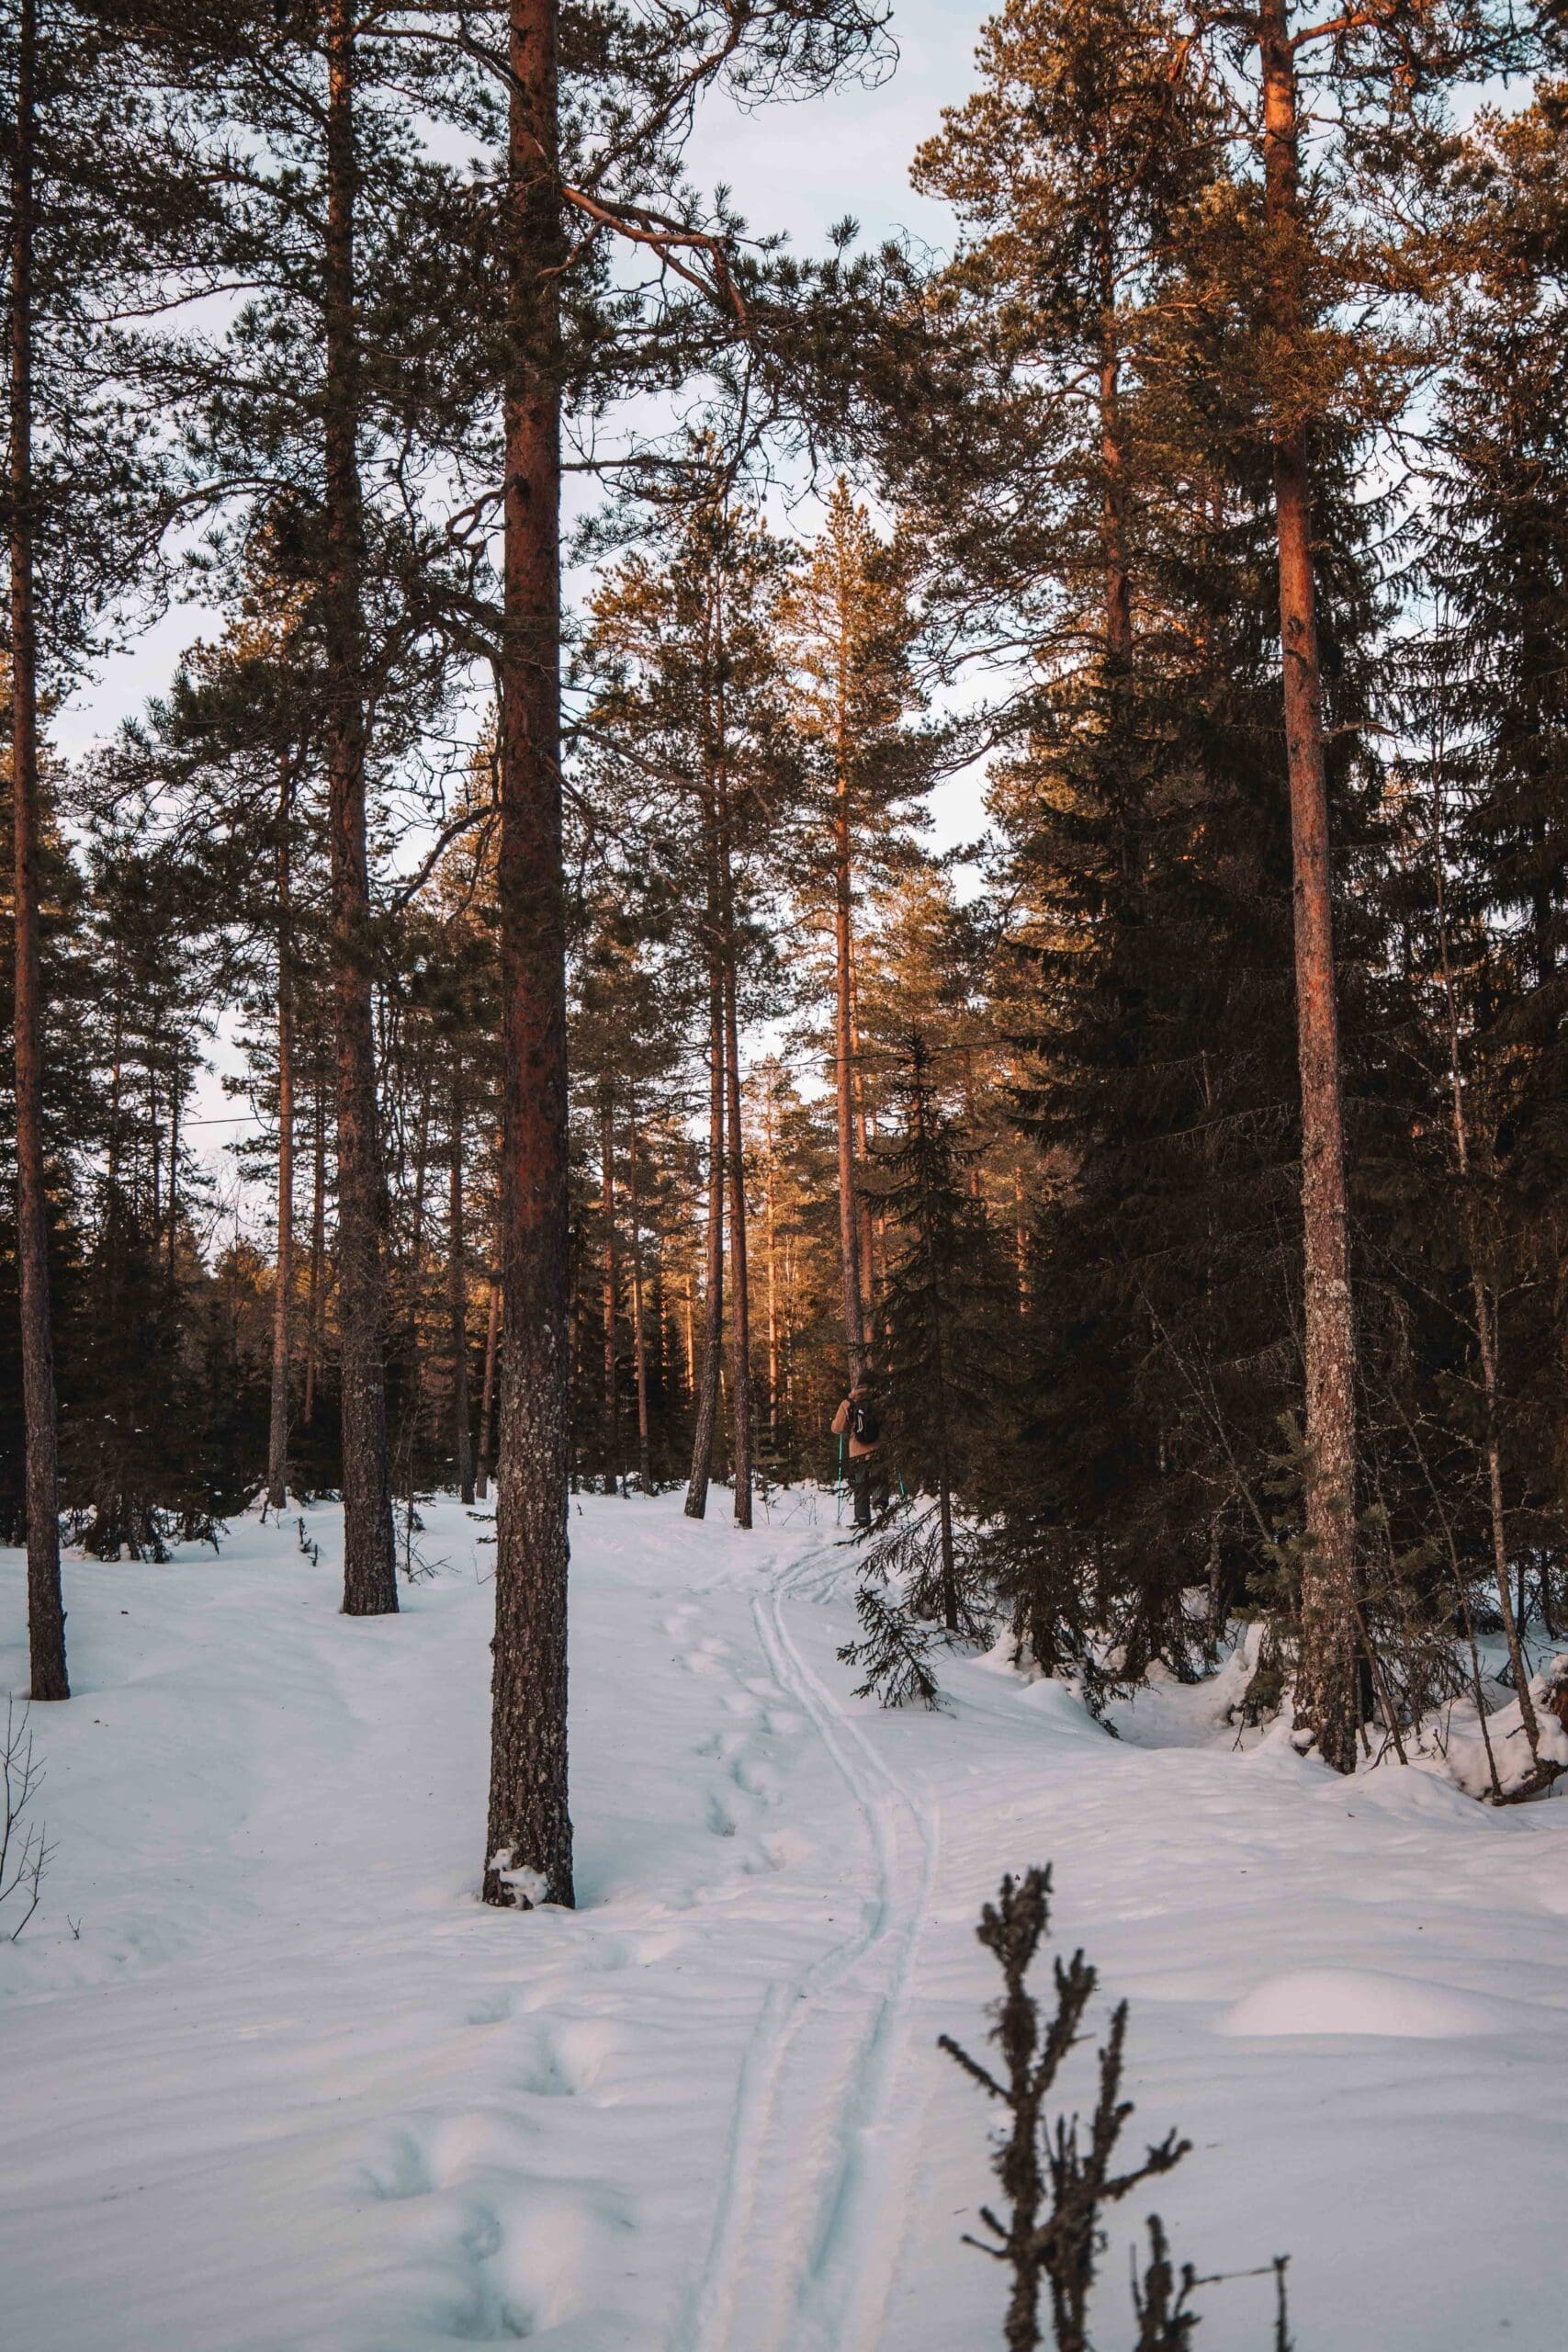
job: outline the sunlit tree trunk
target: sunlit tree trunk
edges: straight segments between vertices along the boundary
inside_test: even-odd
[[[464,1100],[460,1056],[456,1059],[452,1085],[448,1217],[448,1302],[451,1337],[453,1433],[456,1477],[461,1501],[468,1506],[476,1499],[471,1435],[468,1318],[468,1273],[464,1216]]]
[[[316,1382],[321,1348],[325,1248],[325,1172],[326,1152],[325,1084],[322,1071],[318,1068],[314,1091],[314,1114],[311,1228],[307,1301],[307,1341],[300,1419],[306,1428],[313,1421]]]
[[[835,1040],[835,1102],[838,1167],[841,1307],[851,1385],[863,1382],[866,1367],[861,1239],[863,1206],[857,1196],[855,1137],[856,1113],[852,985],[852,863],[847,759],[840,756],[834,807]]]
[[[627,1126],[627,1176],[634,1359],[638,1451],[638,1482],[644,1495],[653,1492],[650,1444],[648,1348],[646,1326],[644,1269],[638,1178],[638,1141],[635,1118]]]
[[[852,934],[849,958],[848,994],[854,1146],[857,1161],[863,1169],[869,1164],[869,1124],[865,1104],[865,1090],[858,1008],[858,978]],[[861,1309],[863,1331],[871,1326],[875,1298],[875,1262],[878,1227],[870,1198],[861,1202],[858,1232]]]
[[[779,1429],[779,1380],[780,1374],[776,1184],[777,1165],[776,1074],[770,1070],[766,1096],[766,1135],[765,1242],[766,1251],[768,1355],[768,1418],[770,1442],[776,1447]]]
[[[385,1298],[382,1250],[382,1177],[378,1121],[370,957],[362,611],[364,527],[358,458],[359,367],[355,291],[355,250],[358,164],[354,111],[355,0],[327,0],[327,218],[324,258],[325,482],[328,552],[325,644],[329,700],[328,784],[337,1091],[338,1277],[344,1551],[344,1612],[352,1615],[390,1613],[398,1603],[388,1458],[383,1362]]]
[[[1296,1704],[1298,1723],[1314,1733],[1324,1759],[1343,1772],[1353,1769],[1356,1751],[1355,1591],[1355,1363],[1321,673],[1315,611],[1306,423],[1280,410],[1272,432],[1287,756],[1292,842],[1296,999],[1301,1094],[1307,1447],[1309,1465]],[[1305,326],[1303,261],[1306,230],[1300,187],[1298,92],[1287,0],[1260,0],[1259,19],[1264,100],[1265,224],[1272,322],[1282,351],[1301,345]]]
[[[725,1193],[725,995],[722,968],[716,935],[709,976],[709,1054],[710,1074],[708,1191],[703,1334],[697,1380],[692,1467],[684,1508],[687,1515],[700,1519],[705,1517],[718,1408],[723,1325]],[[709,894],[716,934],[718,910],[716,883]]]
[[[615,1491],[619,1478],[619,1409],[617,1341],[617,1317],[619,1278],[615,1195],[615,1136],[613,1091],[606,1086],[601,1102],[601,1215],[603,1236],[603,1283],[604,1470],[606,1491]]]
[[[501,1906],[573,1902],[572,1837],[568,1800],[567,1706],[568,1498],[570,1470],[569,1211],[565,925],[559,729],[560,270],[564,263],[558,136],[558,13],[555,0],[510,0],[504,508],[504,614],[501,678],[499,902],[502,986],[502,1136],[500,1196],[504,1326],[497,1526],[491,1766],[483,1898]]]
[[[721,764],[718,781],[718,845],[722,939],[723,1050],[727,1096],[726,1136],[729,1196],[731,1453],[735,1521],[745,1530],[752,1526],[751,1393],[748,1233],[738,1020],[738,942],[730,841],[728,774]]]
[[[476,1487],[477,1500],[487,1500],[491,1469],[496,1362],[500,1323],[501,1294],[498,1275],[492,1269],[489,1280],[489,1304]]]
[[[277,821],[276,872],[277,1033],[276,1036],[278,1147],[276,1179],[276,1216],[267,1489],[268,1503],[275,1511],[282,1511],[286,1497],[288,1415],[289,1321],[293,1256],[294,1037],[289,828],[292,820],[292,765],[287,754],[283,758]]]

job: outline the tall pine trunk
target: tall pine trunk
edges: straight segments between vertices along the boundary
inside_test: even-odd
[[[397,1451],[405,1510],[406,1540],[411,1545],[413,1532],[415,1476],[414,1465],[424,1393],[422,1311],[423,1306],[426,1194],[429,1171],[432,1074],[427,1062],[420,1080],[420,1107],[415,1136],[410,1244],[407,1275],[407,1390]]]
[[[293,1259],[294,1036],[289,830],[292,817],[292,766],[285,753],[279,792],[276,883],[278,1149],[276,1179],[276,1226],[267,1487],[268,1504],[280,1513],[286,1498],[288,1417],[289,1312]],[[171,1162],[171,1202],[175,1185]]]
[[[468,1318],[468,1274],[465,1237],[463,1180],[464,1102],[460,1057],[455,1067],[452,1087],[448,1217],[448,1295],[452,1359],[452,1400],[456,1481],[462,1502],[467,1506],[476,1500],[471,1435]]]
[[[1298,1724],[1313,1732],[1324,1759],[1341,1771],[1353,1770],[1356,1751],[1355,1577],[1355,1363],[1320,656],[1316,624],[1306,424],[1290,413],[1277,414],[1272,435],[1286,739],[1293,863],[1294,951],[1302,1118],[1306,1436],[1309,1462],[1296,1703]],[[1297,84],[1287,0],[1262,0],[1258,17],[1264,94],[1265,218],[1272,324],[1282,351],[1299,347],[1306,326],[1302,247],[1307,231],[1301,194]]]
[[[644,1272],[638,1176],[638,1144],[635,1115],[627,1126],[627,1170],[629,1239],[631,1273],[634,1366],[638,1454],[638,1480],[640,1491],[646,1496],[653,1492],[650,1446],[649,1374]]]
[[[776,1096],[776,1070],[770,1072],[767,1096],[765,1223],[768,1350],[768,1419],[770,1444],[776,1448],[779,1430],[779,1385],[780,1365],[778,1293],[776,1181],[777,1165]]]
[[[869,1166],[869,1124],[865,1102],[866,1091],[863,1068],[858,1006],[858,973],[852,933],[848,970],[848,993],[850,1033],[851,1086],[853,1113],[855,1150],[860,1167]],[[862,1329],[870,1328],[874,1306],[876,1277],[875,1261],[880,1226],[869,1197],[861,1202],[858,1229]]]
[[[503,623],[500,685],[500,843],[497,874],[502,972],[503,1113],[500,1193],[504,1329],[498,1491],[491,1764],[483,1899],[503,1906],[574,1901],[567,1747],[568,1488],[570,1471],[569,1235],[565,921],[559,748],[559,544],[560,430],[558,277],[565,257],[558,164],[557,0],[510,0]]]
[[[615,1208],[615,1144],[613,1091],[606,1085],[601,1102],[601,1212],[603,1233],[603,1323],[604,1341],[604,1474],[606,1492],[615,1492],[620,1473],[618,1368],[616,1339],[619,1279]]]
[[[493,1268],[489,1277],[489,1304],[486,1348],[481,1400],[479,1437],[475,1496],[479,1501],[487,1500],[492,1464],[494,1392],[500,1319],[501,1295],[499,1277]]]
[[[1114,676],[1126,672],[1133,647],[1132,605],[1126,510],[1126,465],[1122,413],[1120,356],[1115,317],[1116,277],[1113,227],[1107,221],[1100,240],[1100,281],[1101,306],[1100,403],[1102,483],[1100,532],[1105,574],[1107,666]]]
[[[717,938],[718,920],[716,879],[710,886],[709,1060],[710,1079],[707,1227],[705,1247],[704,1317],[697,1389],[691,1475],[684,1507],[686,1515],[698,1519],[705,1517],[717,1416],[723,1327],[725,1193],[725,1080],[726,1065],[723,972]]]
[[[338,1272],[344,1554],[344,1611],[351,1615],[390,1613],[398,1608],[383,1374],[382,1181],[378,1129],[370,956],[362,616],[363,513],[356,446],[359,398],[355,252],[357,160],[355,119],[355,0],[327,0],[327,220],[324,259],[325,461],[329,572],[325,620],[329,704],[328,786],[337,1109]]]
[[[741,1113],[734,935],[731,922],[725,987],[725,1056],[727,1075],[731,1295],[730,1327],[730,1388],[735,1523],[748,1530],[752,1526],[751,1387],[747,1210],[745,1193],[744,1136]]]
[[[751,1457],[751,1390],[748,1235],[738,1024],[739,949],[731,845],[728,768],[723,748],[723,684],[718,701],[720,753],[715,778],[724,1068],[727,1100],[726,1135],[728,1189],[730,1274],[730,1388],[734,1521],[747,1530],[752,1526]]]
[[[315,1080],[313,1109],[311,1231],[307,1295],[307,1339],[301,1408],[302,1426],[310,1427],[313,1420],[317,1372],[320,1359],[325,1251],[325,1164],[326,1159],[325,1073],[318,1062]]]
[[[172,1057],[170,1076],[170,1139],[167,1224],[167,1279],[172,1292],[177,1280],[178,1188],[178,1163],[181,1098],[181,1075],[178,1056],[176,1052]]]
[[[69,1694],[59,1541],[56,1407],[50,1290],[48,1204],[44,1154],[42,1084],[42,991],[39,944],[39,812],[32,443],[34,171],[37,33],[36,0],[19,0],[15,123],[12,139],[10,564],[15,964],[14,1040],[17,1191],[17,1221],[24,1405],[30,1696],[39,1701],[65,1700]]]
[[[958,1625],[957,1588],[953,1519],[945,1311],[941,1272],[941,1253],[930,1194],[929,1122],[929,1066],[922,1039],[917,1035],[913,1043],[913,1108],[922,1178],[919,1210],[920,1236],[931,1282],[931,1365],[937,1478],[943,1614],[946,1630],[956,1633]]]
[[[867,1367],[862,1285],[861,1226],[863,1208],[856,1189],[854,1070],[852,992],[852,863],[848,767],[840,749],[834,807],[835,975],[835,1081],[841,1305],[851,1386],[864,1381]]]

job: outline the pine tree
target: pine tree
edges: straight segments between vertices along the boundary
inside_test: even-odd
[[[859,65],[881,27],[852,0],[797,10],[740,9],[716,28],[702,7],[665,19],[659,49],[632,44],[640,70],[639,135],[610,137],[595,155],[596,96],[620,124],[618,82],[597,93],[584,75],[568,119],[586,168],[570,183],[563,176],[557,0],[508,0],[503,53],[490,60],[509,96],[502,236],[507,306],[502,341],[504,605],[499,668],[501,844],[499,868],[506,1083],[501,1190],[506,1331],[497,1563],[497,1654],[486,1899],[501,1904],[570,1898],[570,1834],[566,1789],[567,1221],[565,943],[561,896],[559,491],[561,418],[573,384],[563,332],[564,208],[569,202],[596,228],[660,249],[731,319],[740,316],[724,246],[710,231],[649,210],[672,183],[671,158],[697,91],[720,82],[769,94],[827,85]]]
[[[1461,76],[1485,72],[1516,47],[1505,11],[1404,0],[1355,16],[1294,25],[1292,0],[1263,0],[1241,11],[1198,8],[1195,28],[1215,68],[1239,57],[1248,75],[1244,153],[1259,160],[1261,262],[1248,369],[1271,460],[1292,856],[1298,1063],[1301,1091],[1308,1544],[1303,1554],[1296,1714],[1327,1761],[1345,1771],[1354,1765],[1356,1703],[1356,1370],[1325,707],[1314,545],[1313,443],[1327,421],[1385,422],[1397,413],[1415,380],[1397,322],[1379,304],[1398,272],[1387,265],[1407,240],[1403,197],[1380,204],[1399,175],[1427,173],[1441,142],[1443,97]],[[1301,165],[1302,79],[1309,74],[1333,92],[1341,124],[1306,177]],[[1340,235],[1348,216],[1380,215],[1381,238]]]
[[[702,1364],[687,1511],[704,1515],[716,1428],[725,1324],[725,1241],[728,1240],[729,1394],[736,1521],[748,1527],[751,1521],[750,1282],[739,1043],[742,993],[754,1010],[769,956],[754,911],[770,872],[779,872],[784,807],[793,783],[784,741],[782,671],[773,620],[785,555],[747,503],[729,492],[711,445],[698,445],[691,496],[672,503],[653,543],[662,563],[639,551],[615,568],[596,596],[590,654],[602,678],[592,719],[601,791],[649,830],[655,867],[707,980],[708,1208]]]
[[[849,1383],[855,1385],[867,1372],[866,1313],[871,1274],[857,1176],[857,1105],[861,1078],[856,1053],[854,922],[857,894],[866,876],[898,860],[900,819],[931,774],[931,746],[903,724],[919,703],[908,657],[916,626],[897,561],[877,539],[867,514],[840,476],[829,496],[821,536],[790,582],[782,613],[797,673],[791,719],[803,745],[807,770],[802,878],[808,904],[819,895],[830,910],[832,942],[832,1050],[838,1164],[840,1284]]]

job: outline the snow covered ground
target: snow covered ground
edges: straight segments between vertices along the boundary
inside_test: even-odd
[[[437,1570],[388,1622],[339,1616],[335,1512],[308,1514],[321,1564],[254,1520],[168,1566],[68,1565],[73,1702],[34,1713],[53,1860],[39,1917],[0,1960],[0,2338],[17,2352],[396,2352],[525,2337],[556,2352],[976,2352],[1001,2344],[1002,2272],[959,2243],[990,2189],[986,2102],[934,2045],[944,2030],[976,2047],[995,1983],[972,1927],[1004,1868],[1054,1862],[1059,1942],[1085,1944],[1110,2000],[1130,1997],[1131,2140],[1180,2127],[1195,2147],[1154,2201],[1200,2271],[1247,2270],[1287,2250],[1299,2352],[1554,2352],[1562,2341],[1563,2213],[1568,2210],[1568,1804],[1487,1812],[1427,1773],[1384,1770],[1347,1783],[1271,1745],[1240,1756],[1156,1692],[1111,1741],[1065,1691],[976,1658],[946,1666],[947,1713],[889,1716],[848,1696],[849,1568],[827,1505],[795,1497],[750,1538],[730,1531],[719,1494],[706,1526],[684,1521],[678,1501],[585,1500],[574,1521],[574,1772],[581,1910],[521,1917],[479,1906],[490,1669],[487,1521],[437,1505],[423,1545]],[[1264,2352],[1272,2286],[1257,2278],[1204,2290],[1203,2352]],[[1109,2352],[1132,2337],[1125,2270],[1137,2212],[1114,2216],[1096,2339]],[[0,1676],[25,1689],[21,1558],[0,1553]]]

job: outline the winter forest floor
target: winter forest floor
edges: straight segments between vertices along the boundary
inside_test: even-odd
[[[1110,2001],[1130,1998],[1130,2142],[1181,2128],[1194,2149],[1152,2200],[1199,2271],[1247,2270],[1287,2250],[1298,2352],[1553,2352],[1562,2340],[1562,2226],[1568,2193],[1562,2052],[1568,2017],[1568,1804],[1488,1812],[1426,1773],[1386,1769],[1347,1783],[1269,1744],[1241,1756],[1190,1692],[1156,1691],[1109,1740],[1063,1689],[976,1657],[944,1664],[947,1712],[890,1715],[850,1698],[851,1555],[836,1545],[831,1500],[787,1496],[750,1538],[734,1533],[719,1494],[708,1524],[686,1521],[679,1502],[585,1498],[574,1515],[574,1791],[581,1910],[518,1917],[479,1905],[488,1723],[489,1523],[446,1501],[425,1511],[431,1577],[409,1590],[399,1620],[347,1622],[337,1613],[336,1512],[307,1514],[321,1562],[254,1519],[168,1566],[68,1564],[73,1702],[33,1713],[53,1857],[39,1917],[0,1960],[0,2335],[20,2352],[408,2352],[523,2336],[558,2352],[976,2352],[1001,2344],[1002,2272],[959,2242],[988,2191],[987,2103],[935,2045],[944,2030],[978,2049],[995,1980],[973,1923],[1005,1867],[1055,1863],[1058,1950],[1084,1942]],[[1265,2352],[1273,2286],[1255,2278],[1203,2290],[1202,2352]],[[1109,2352],[1133,2337],[1126,2266],[1138,2212],[1113,2214],[1096,2340]],[[20,1555],[3,1553],[5,1677],[25,1688]],[[1088,2098],[1093,2050],[1072,2061],[1071,2094]]]

